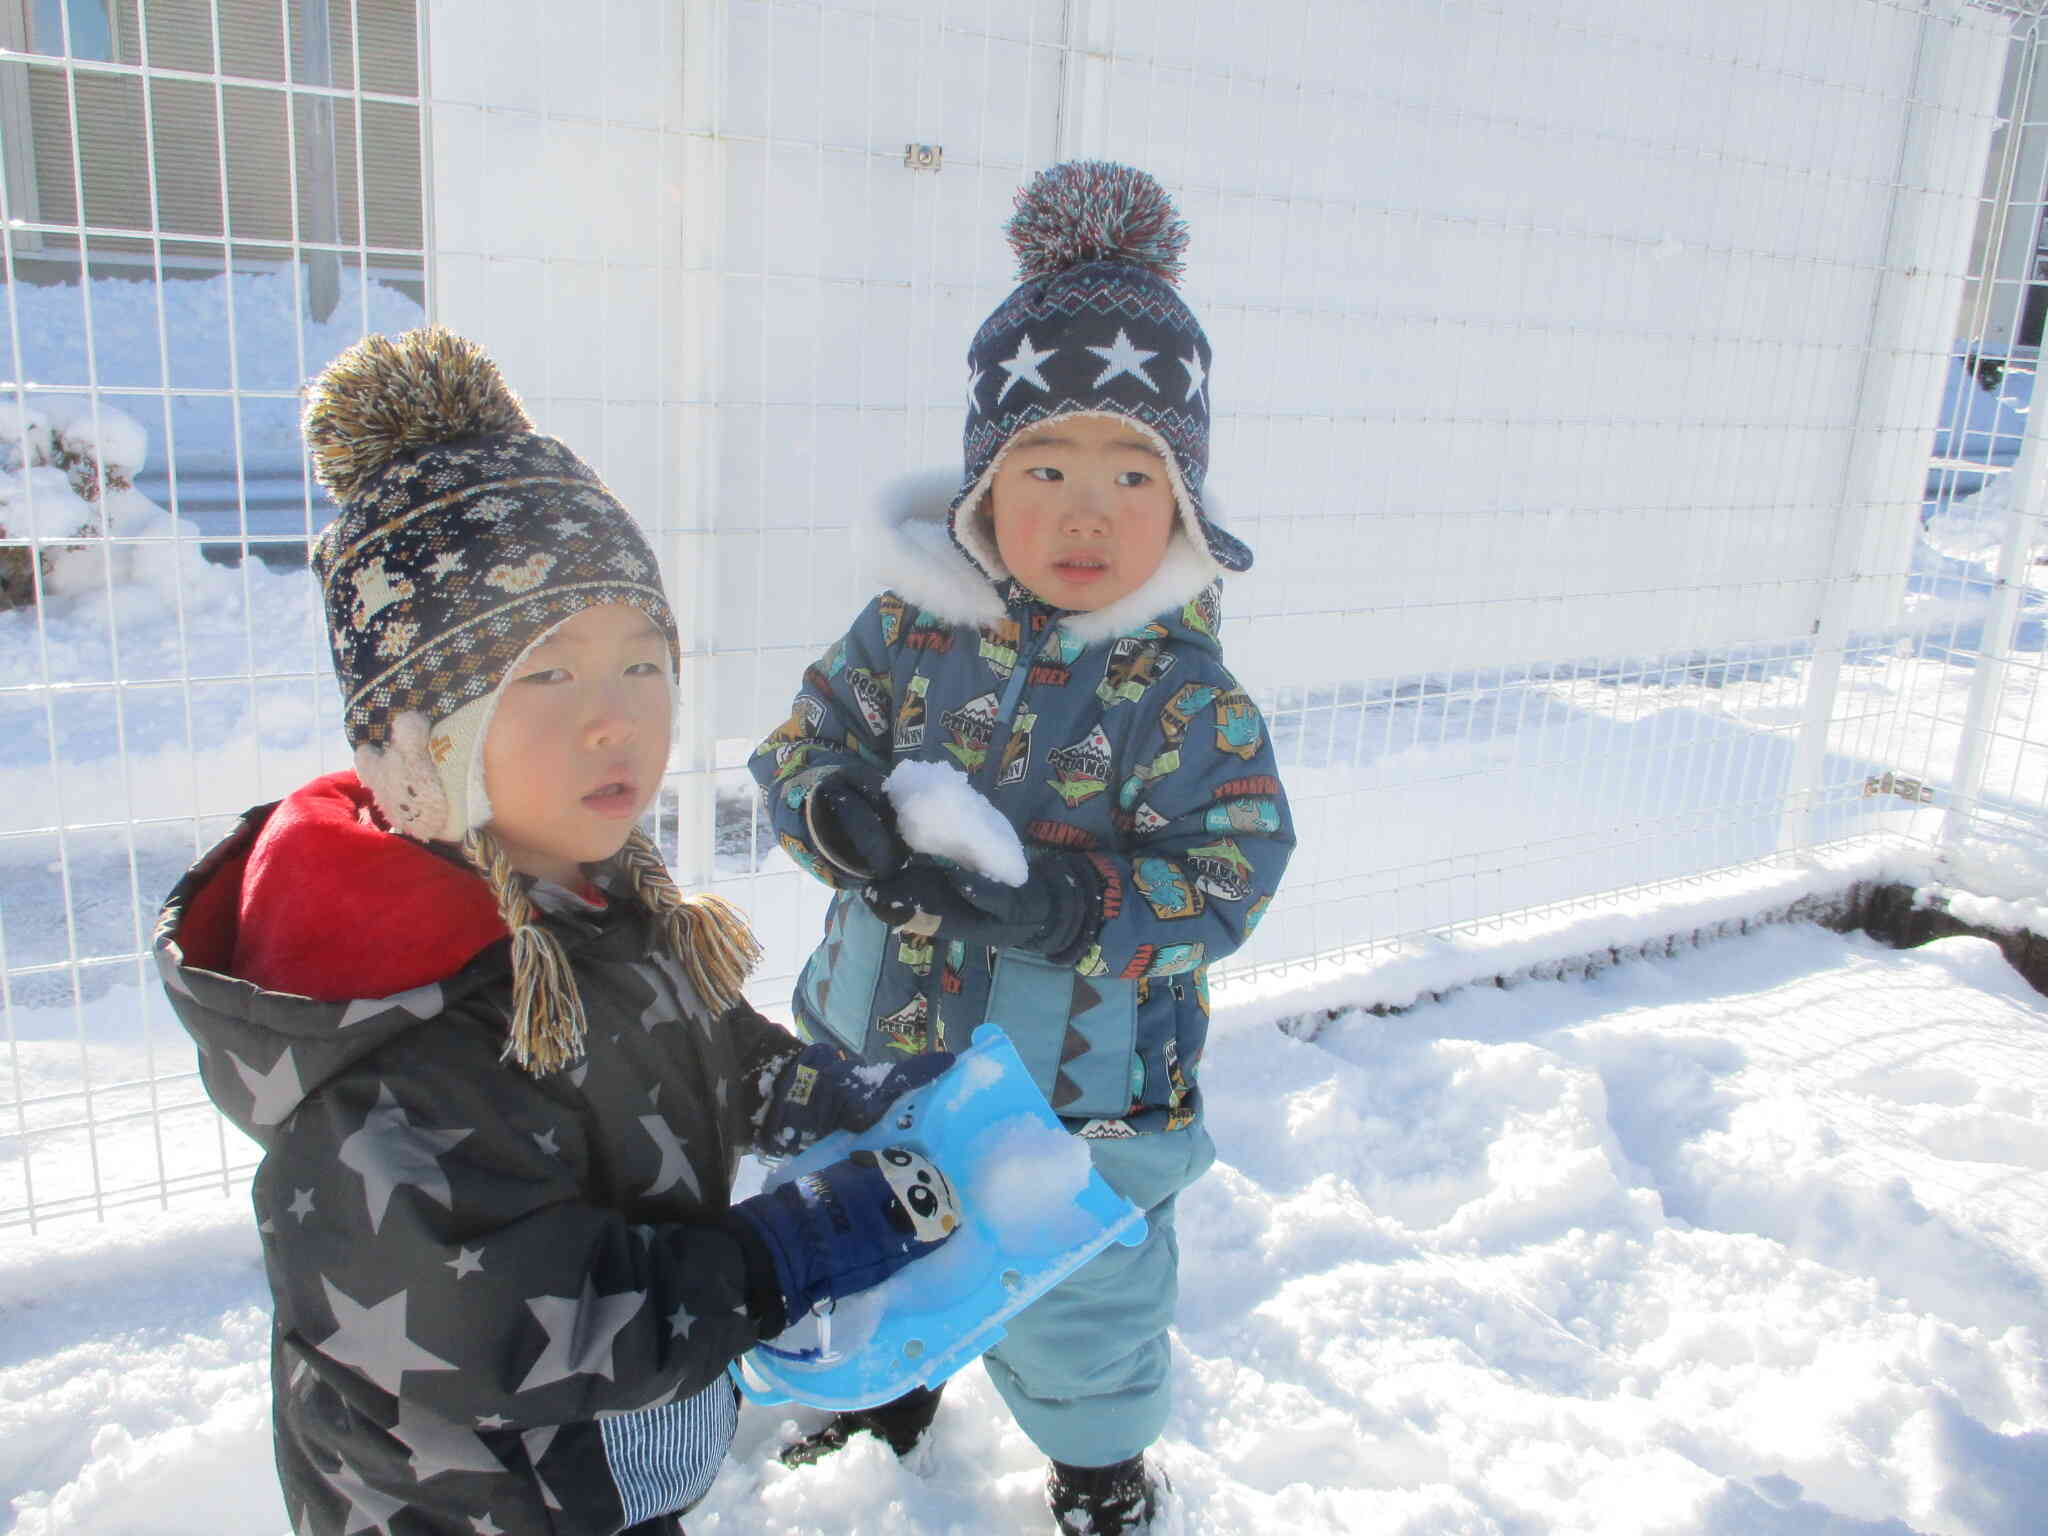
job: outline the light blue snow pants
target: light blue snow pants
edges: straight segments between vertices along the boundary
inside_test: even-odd
[[[1147,1212],[1148,1234],[1139,1247],[1112,1246],[1011,1320],[1005,1338],[983,1357],[991,1379],[1027,1436],[1050,1458],[1075,1466],[1104,1466],[1136,1456],[1158,1438],[1171,1406],[1169,1328],[1176,1310],[1178,1245],[1174,1227],[1175,1197],[1211,1166],[1216,1150],[1200,1120],[1182,1130],[1088,1143],[1096,1168],[1113,1189]]]

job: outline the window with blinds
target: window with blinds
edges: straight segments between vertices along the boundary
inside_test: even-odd
[[[24,68],[35,218],[53,226],[85,222],[89,230],[233,240],[237,259],[289,256],[291,243],[362,248],[371,265],[417,270],[423,234],[416,0],[125,0],[90,0],[105,23],[89,45],[104,61],[87,62],[74,14],[74,65],[28,63]],[[31,53],[62,57],[65,42],[50,0],[30,11]],[[149,241],[94,234],[93,249],[148,248]],[[47,233],[49,248],[65,248],[62,234]]]

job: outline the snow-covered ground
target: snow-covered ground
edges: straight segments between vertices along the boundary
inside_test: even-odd
[[[1738,1536],[2037,1536],[2048,1524],[2048,1010],[1986,942],[1956,938],[1907,954],[1792,924],[1573,981],[1470,990],[1399,1016],[1341,1013],[1310,1040],[1274,1028],[1298,997],[1246,987],[1224,995],[1205,1075],[1221,1162],[1184,1200],[1178,1404],[1159,1453],[1180,1495],[1169,1532],[1509,1533]],[[0,1493],[21,1536],[283,1535],[286,1516],[268,1476],[265,1285],[246,1206],[229,1198],[167,1215],[79,1226],[0,1246]],[[733,1459],[689,1529],[705,1534],[1041,1532],[1040,1463],[973,1366],[950,1392],[933,1445],[906,1467],[868,1443],[802,1472],[773,1462],[791,1412],[748,1409]]]

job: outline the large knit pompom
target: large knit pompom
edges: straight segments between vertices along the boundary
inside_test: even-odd
[[[1019,278],[1044,277],[1088,261],[1109,260],[1137,266],[1173,283],[1182,273],[1189,232],[1165,190],[1148,173],[1115,162],[1080,160],[1048,167],[1016,194],[1016,211],[1007,226],[1007,236],[1019,263]]]
[[[432,325],[396,336],[370,335],[340,355],[308,385],[301,427],[319,480],[338,501],[349,502],[374,475],[399,456],[440,442],[482,434],[531,431],[529,417],[488,356],[474,342]]]

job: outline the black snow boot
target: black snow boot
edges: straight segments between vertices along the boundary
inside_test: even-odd
[[[868,1409],[837,1413],[822,1428],[784,1447],[778,1457],[788,1467],[807,1466],[842,1448],[855,1433],[867,1432],[885,1441],[900,1458],[912,1452],[935,1418],[943,1388],[917,1388],[899,1398]]]
[[[1169,1485],[1163,1473],[1149,1467],[1141,1455],[1104,1467],[1078,1467],[1053,1461],[1047,1483],[1047,1499],[1061,1532],[1069,1536],[1135,1536],[1148,1530]]]

